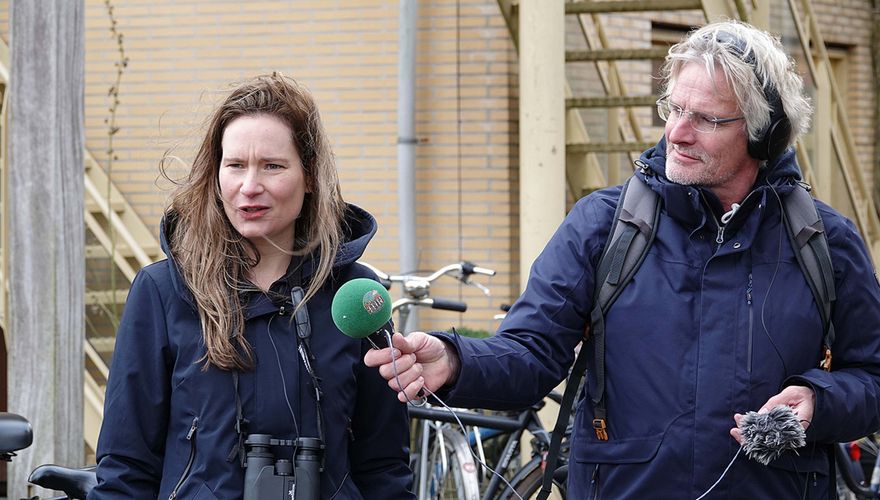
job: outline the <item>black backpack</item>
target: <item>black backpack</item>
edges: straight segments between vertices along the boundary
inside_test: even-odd
[[[660,196],[636,176],[632,176],[624,185],[619,198],[610,234],[597,267],[595,292],[588,333],[593,343],[594,367],[593,375],[596,379],[596,389],[591,396],[594,409],[593,426],[599,440],[607,440],[607,420],[604,394],[605,380],[604,357],[604,318],[611,306],[634,276],[645,258],[656,234],[661,202]],[[798,262],[810,287],[823,322],[824,336],[821,368],[831,371],[831,346],[834,339],[834,331],[831,319],[832,306],[836,298],[832,263],[823,224],[809,191],[811,186],[799,182],[796,187],[782,199],[785,225]],[[549,494],[563,436],[584,373],[589,349],[584,345],[572,366],[551,441],[542,488],[538,500],[545,500]]]

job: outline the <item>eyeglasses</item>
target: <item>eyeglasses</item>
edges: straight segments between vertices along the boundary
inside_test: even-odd
[[[674,123],[684,115],[686,115],[689,122],[692,127],[699,132],[706,133],[711,133],[715,131],[718,125],[722,125],[744,119],[744,116],[728,118],[720,118],[703,113],[687,110],[673,103],[664,97],[656,101],[657,109],[659,117],[665,122]]]

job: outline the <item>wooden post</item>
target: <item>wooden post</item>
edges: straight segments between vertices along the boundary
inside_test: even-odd
[[[34,444],[14,459],[9,470],[8,498],[27,497],[26,478],[33,467],[46,462],[78,467],[84,458],[83,430],[84,254],[83,119],[84,67],[84,21],[82,0],[48,1],[21,0],[10,3],[11,57],[9,169],[9,323],[11,340],[9,371],[9,410],[29,418],[34,428]]]
[[[524,289],[532,263],[555,231],[565,215],[565,162],[566,158],[565,127],[564,19],[565,15],[563,0],[522,0],[519,8],[520,102],[520,285]]]

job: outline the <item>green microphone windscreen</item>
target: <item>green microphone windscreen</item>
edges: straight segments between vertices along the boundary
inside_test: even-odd
[[[382,328],[391,318],[392,310],[390,297],[387,291],[379,282],[366,278],[357,278],[344,283],[336,293],[332,301],[331,314],[334,323],[341,332],[350,337],[357,338],[367,337]]]

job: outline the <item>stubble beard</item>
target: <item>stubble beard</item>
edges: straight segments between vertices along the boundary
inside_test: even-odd
[[[707,187],[710,188],[724,183],[727,179],[722,174],[723,170],[719,159],[706,154],[702,151],[688,150],[681,151],[689,156],[694,157],[699,159],[701,163],[694,166],[684,166],[671,156],[674,146],[670,144],[668,148],[666,164],[666,176],[670,181],[682,185]]]

